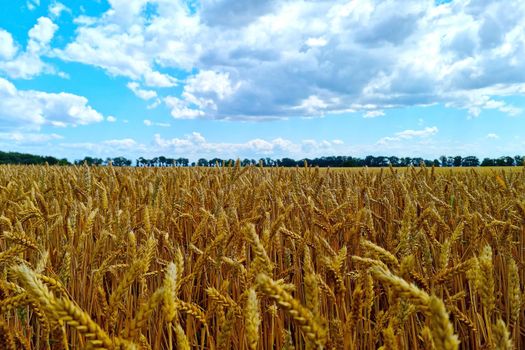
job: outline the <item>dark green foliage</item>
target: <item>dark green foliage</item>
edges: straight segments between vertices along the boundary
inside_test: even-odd
[[[4,152],[0,151],[0,164],[22,164],[26,165],[33,164],[39,164],[60,165],[68,165],[70,164],[67,159],[58,159],[54,157],[48,156],[42,156],[22,153],[14,152]]]

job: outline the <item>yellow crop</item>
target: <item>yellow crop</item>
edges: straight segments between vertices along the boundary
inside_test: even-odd
[[[525,171],[521,168],[450,171],[424,168],[366,170],[238,167],[225,168],[155,168],[0,166],[0,349],[7,349],[342,349],[508,349],[525,347],[523,304],[525,249]]]

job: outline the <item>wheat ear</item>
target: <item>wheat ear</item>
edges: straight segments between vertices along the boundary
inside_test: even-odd
[[[256,289],[251,288],[248,293],[245,310],[245,320],[246,336],[249,350],[256,350],[259,338],[259,328],[261,321],[259,310],[259,304],[255,290]]]
[[[459,346],[459,341],[457,337],[454,333],[453,327],[449,319],[449,316],[442,301],[435,296],[431,296],[429,301],[430,327],[432,336],[436,349],[449,350],[456,350]]]
[[[514,350],[513,344],[511,340],[510,334],[503,320],[499,319],[496,323],[492,328],[493,333],[494,349],[497,350]]]
[[[20,265],[14,268],[23,286],[31,297],[37,302],[47,315],[58,322],[63,322],[73,327],[87,338],[89,343],[99,349],[113,349],[114,345],[110,338],[97,323],[92,320],[90,316],[68,299],[57,299],[38,278],[36,274],[26,266]]]
[[[257,276],[256,280],[258,288],[271,299],[275,301],[280,306],[298,323],[306,338],[318,346],[324,346],[326,339],[326,330],[317,323],[312,312],[304,307],[287,292],[283,289],[273,279],[262,273]]]

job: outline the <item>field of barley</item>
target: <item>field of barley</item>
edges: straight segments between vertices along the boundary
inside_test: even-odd
[[[27,349],[426,349],[517,349],[525,347],[524,299],[523,292],[525,253],[525,172],[524,168],[453,171],[433,168],[336,170],[236,167],[225,168],[150,168],[15,166],[0,166],[0,349]]]

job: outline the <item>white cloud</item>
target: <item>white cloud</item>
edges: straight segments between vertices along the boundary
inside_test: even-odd
[[[324,155],[334,149],[331,142],[326,140],[319,141],[310,139],[307,140],[303,140],[301,146],[301,153],[309,155],[317,155],[322,154]]]
[[[47,54],[50,49],[50,43],[59,27],[47,17],[40,17],[35,25],[28,31],[28,42],[25,51],[18,52],[18,55],[14,55],[17,51],[10,34],[4,31],[0,30],[0,42],[6,41],[0,44],[0,71],[4,71],[9,77],[16,78],[29,79],[44,72],[47,73],[56,73],[55,69],[41,60],[41,56]]]
[[[17,50],[12,35],[8,32],[2,29],[0,29],[0,60],[8,60],[10,59],[16,54]]]
[[[127,138],[123,139],[118,139],[110,140],[102,142],[103,145],[107,145],[112,147],[116,147],[118,149],[127,149],[136,147],[138,143],[134,140],[130,138]]]
[[[47,17],[40,17],[35,25],[29,30],[28,35],[29,39],[28,48],[29,51],[37,51],[48,46],[55,33],[58,28],[58,26],[54,23]]]
[[[38,7],[40,6],[40,0],[28,0],[26,3],[27,6],[30,11],[34,10]]]
[[[229,73],[221,73],[213,71],[202,70],[197,74],[187,79],[182,93],[181,98],[170,96],[164,99],[167,106],[171,109],[171,113],[174,118],[181,119],[194,119],[200,117],[214,117],[219,113],[218,108],[218,104],[222,101],[226,100],[236,92],[242,84],[242,82],[232,83]]]
[[[421,138],[428,137],[434,135],[438,132],[438,128],[434,126],[435,127],[427,127],[423,129],[419,130],[409,130],[411,129],[406,130],[396,133],[396,136],[403,139],[410,139],[416,137],[423,137]]]
[[[159,106],[162,102],[161,99],[157,98],[156,100],[155,98],[155,101],[147,106],[147,109],[154,109]]]
[[[97,18],[84,15],[81,15],[73,19],[73,23],[74,23],[78,25],[90,26],[95,24],[96,22],[97,24]],[[84,13],[85,13],[85,9],[81,6],[81,12]]]
[[[229,73],[220,73],[212,71],[207,71],[203,70],[187,80],[184,90],[185,94],[210,94],[215,95],[220,100],[224,99],[232,95],[238,88],[240,84],[232,85],[230,78]]]
[[[59,93],[50,93],[31,90],[19,90],[10,82],[0,77],[0,122],[3,122],[13,128],[39,129],[42,125],[51,125],[61,127],[68,126],[83,125],[101,121],[105,118],[101,114],[88,105],[88,100],[84,97],[63,92]]]
[[[158,72],[154,71],[146,71],[144,74],[144,81],[147,86],[154,87],[172,87],[176,85],[177,85],[177,80],[167,74],[162,74]]]
[[[340,145],[344,144],[344,141],[338,139],[334,139],[333,141],[332,139],[332,143],[335,145]]]
[[[112,75],[124,76],[136,80],[142,79],[147,86],[156,87],[170,87],[176,85],[176,79],[165,73],[158,72],[156,65],[191,68],[192,64],[184,64],[186,55],[200,45],[191,41],[194,31],[198,26],[198,19],[189,15],[187,7],[178,1],[151,0],[150,4],[156,7],[158,14],[146,20],[143,9],[149,1],[129,1],[111,0],[110,4],[111,8],[99,18],[82,16],[74,20],[78,25],[76,38],[63,49],[56,50],[57,55],[65,60],[79,62],[100,67]]]
[[[14,142],[18,144],[38,144],[43,143],[54,140],[62,139],[62,136],[54,133],[52,134],[30,133],[13,132],[8,133],[0,133],[0,140],[5,140]]]
[[[495,109],[512,116],[517,116],[522,113],[522,109],[507,103],[505,101],[492,99],[490,96],[493,94],[502,96],[506,96],[514,94],[522,94],[523,88],[525,87],[519,87],[510,85],[501,91],[487,91],[488,89],[484,89],[475,91],[461,92],[456,93],[451,101],[444,104],[448,107],[453,107],[467,109],[470,117],[478,117],[483,110],[490,109]],[[513,86],[515,89],[513,92],[509,92]]]
[[[298,160],[304,158],[311,158],[332,155],[348,155],[362,158],[367,155],[422,157],[428,159],[433,159],[443,155],[459,155],[463,156],[474,155],[481,157],[498,157],[505,154],[514,154],[516,144],[525,144],[520,138],[512,139],[507,144],[499,145],[487,150],[486,143],[482,139],[477,142],[471,142],[448,140],[439,140],[429,137],[415,137],[406,139],[386,140],[382,143],[378,142],[370,144],[338,144],[335,139],[330,141],[310,139],[295,141],[283,138],[266,139],[258,138],[234,142],[213,142],[197,132],[177,137],[165,138],[156,133],[152,140],[140,142],[132,138],[124,138],[91,142],[53,143],[53,150],[60,153],[60,157],[67,156],[71,159],[81,158],[87,155],[102,157],[114,157],[120,155],[133,159],[140,157],[150,158],[162,155],[172,157],[186,157],[192,160],[200,158],[245,158],[256,159],[269,157],[274,159],[288,157]],[[22,143],[9,140],[0,133],[0,145],[23,145]],[[2,144],[2,139],[8,140]],[[54,140],[41,142],[50,142]]]
[[[385,115],[384,111],[380,110],[371,110],[373,111],[368,111],[364,114],[364,118],[373,118],[383,116]]]
[[[307,115],[322,115],[327,108],[328,104],[316,95],[312,95],[307,98],[301,101],[301,103],[297,106],[293,107],[293,109],[296,109]]]
[[[163,99],[165,103],[171,110],[171,115],[176,119],[193,119],[204,116],[205,113],[201,110],[197,109],[193,109],[189,107],[187,102],[176,97],[169,96]]]
[[[127,86],[136,96],[144,100],[148,100],[157,97],[157,93],[155,91],[151,90],[140,89],[140,85],[136,82],[128,82]]]
[[[144,155],[150,151],[146,145],[142,144],[131,138],[124,138],[122,139],[113,139],[96,142],[84,142],[62,143],[58,144],[57,146],[75,157],[82,157],[89,155],[99,157],[114,157],[117,155],[133,156]]]
[[[69,74],[62,71],[58,71],[57,74],[60,77],[64,79],[70,79],[70,75]]]
[[[381,138],[377,143],[382,145],[386,145],[390,143],[399,142],[405,140],[410,140],[415,138],[420,139],[426,139],[438,133],[439,129],[435,126],[431,127],[427,127],[419,130],[415,130],[409,129],[395,133],[395,135]]]
[[[169,149],[179,154],[187,154],[191,156],[197,156],[202,154],[204,156],[211,156],[236,157],[248,154],[269,155],[274,153],[278,149],[285,151],[290,151],[295,146],[290,142],[280,139],[269,141],[258,139],[251,140],[244,143],[218,143],[208,142],[200,133],[195,132],[182,138],[164,139],[158,134],[155,135],[155,145],[163,149]]]
[[[495,133],[490,133],[486,135],[487,140],[488,139],[491,139],[496,140],[494,139],[499,139],[499,135],[498,135]]]
[[[105,33],[111,34],[118,29],[114,26],[109,25],[97,30],[91,27],[81,27],[77,29],[79,37],[76,42],[68,44],[64,51],[57,51],[57,54],[63,59],[69,61],[75,61],[100,67],[106,70],[109,74],[114,75],[125,76],[135,80],[140,79],[145,73],[150,71],[148,63],[143,60],[144,40],[142,37],[134,37],[122,34],[108,39],[105,35]]]
[[[108,122],[113,123],[117,121],[117,120],[118,119],[113,116],[108,116],[106,119]]]
[[[326,46],[327,42],[326,38],[320,37],[317,38],[311,37],[307,39],[305,43],[310,47],[321,47]]]
[[[50,14],[53,18],[58,18],[64,12],[71,12],[71,11],[68,7],[61,3],[56,1],[54,1],[49,5],[48,10]]]
[[[523,93],[525,85],[525,1],[476,2],[472,1],[455,1],[437,6],[434,1],[406,0],[401,7],[393,0],[275,1],[242,2],[230,0],[203,1],[195,10],[190,10],[188,1],[144,0],[129,1],[111,0],[109,9],[98,18],[80,17],[74,21],[78,26],[75,37],[63,50],[55,50],[59,57],[100,67],[112,75],[125,76],[146,86],[171,87],[178,82],[167,73],[173,69],[186,71],[191,76],[183,83],[185,94],[171,98],[172,114],[178,118],[260,118],[339,113],[356,110],[370,117],[390,108],[410,106],[425,106],[441,102],[452,108],[466,109],[473,117],[486,109],[495,109],[514,116],[522,111],[503,101],[504,97]],[[206,89],[208,83],[217,89]]]
[[[39,56],[26,53],[23,53],[14,59],[9,61],[0,62],[0,71],[4,71],[9,77],[17,79],[30,79],[44,72],[49,73],[53,72],[52,68],[41,60]]]
[[[154,122],[148,119],[146,119],[143,121],[144,125],[145,125],[149,127],[150,126],[166,127],[170,127],[172,125],[168,123],[166,123]]]
[[[342,144],[337,140],[331,141],[323,140],[319,141],[310,139],[295,143],[290,140],[279,138],[268,140],[258,138],[238,143],[214,142],[210,142],[198,132],[194,132],[181,138],[164,139],[159,134],[155,134],[154,141],[155,149],[176,154],[184,155],[195,158],[200,157],[228,157],[232,158],[241,157],[264,157],[268,156],[279,157],[294,157],[299,158],[307,156],[316,156],[325,155],[325,152],[330,152],[335,151],[337,146]]]

